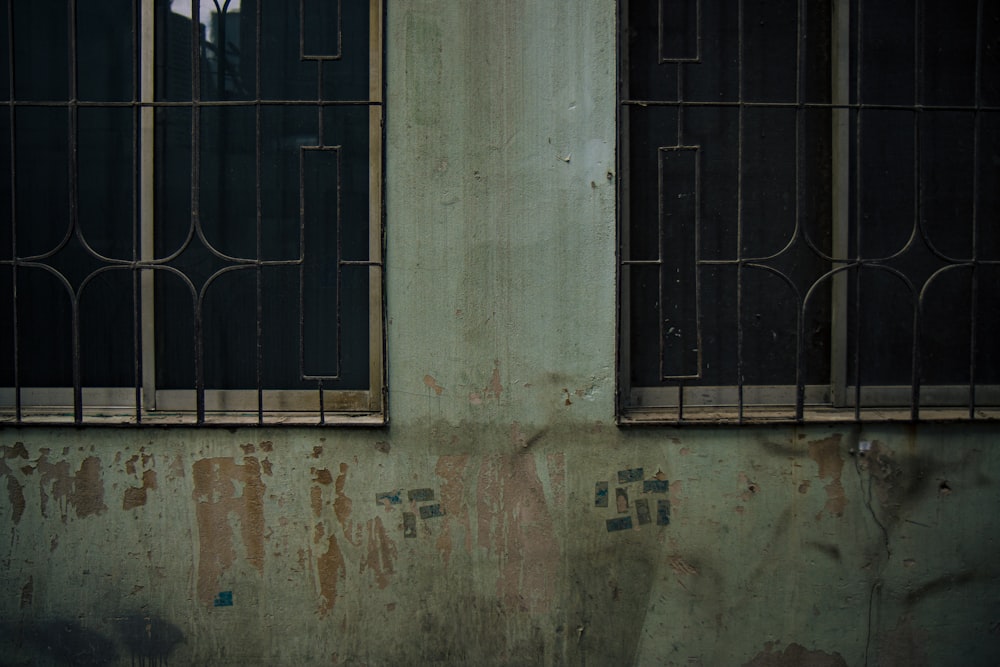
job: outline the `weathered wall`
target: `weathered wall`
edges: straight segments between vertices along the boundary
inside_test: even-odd
[[[614,295],[614,2],[388,0],[387,276],[390,425],[382,429],[0,429],[0,531],[9,538],[0,549],[0,661],[4,664],[393,664],[890,665],[1000,663],[1000,563],[994,538],[1000,525],[1000,426],[976,425],[619,429],[613,425]],[[601,482],[608,482],[608,507],[596,505]],[[618,513],[618,487],[628,492],[627,513]],[[651,521],[640,525],[639,501],[646,501]],[[633,528],[609,530],[626,515]]]

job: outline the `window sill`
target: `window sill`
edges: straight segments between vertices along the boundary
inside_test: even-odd
[[[711,406],[707,407],[684,407],[683,414],[676,408],[630,408],[622,410],[616,422],[621,426],[670,426],[784,424],[827,424],[897,422],[963,422],[1000,420],[1000,407],[987,407],[977,408],[971,417],[967,408],[949,407],[921,407],[915,420],[909,408],[864,408],[857,412],[852,408],[838,408],[818,406],[806,406],[801,419],[795,417],[793,406],[745,406],[741,413],[736,407]]]

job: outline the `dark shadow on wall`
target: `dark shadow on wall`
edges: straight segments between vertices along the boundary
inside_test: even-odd
[[[85,627],[76,620],[58,618],[45,620],[13,622],[0,621],[0,667],[13,667],[51,665],[68,665],[83,667],[101,667],[113,664],[119,657],[119,644],[113,639],[99,632]],[[176,645],[184,641],[184,636],[178,627],[169,622],[154,616],[134,614],[116,618],[120,642],[131,655],[131,665],[139,667],[155,667],[168,664],[168,660]]]

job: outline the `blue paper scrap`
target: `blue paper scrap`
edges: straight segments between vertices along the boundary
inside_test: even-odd
[[[618,517],[606,520],[607,530],[608,532],[612,532],[630,529],[633,527],[632,518],[631,516],[625,516],[621,517]]]
[[[608,493],[609,485],[607,481],[601,481],[596,483],[595,488],[595,507],[608,507]]]
[[[652,522],[648,500],[646,499],[637,499],[634,503],[639,525],[644,525]]]
[[[669,490],[669,480],[655,480],[648,480],[644,481],[644,487],[643,489],[645,493],[667,493]]]
[[[384,501],[388,501],[389,504],[396,505],[402,503],[401,492],[399,489],[394,491],[378,493],[376,495],[376,502],[379,504],[384,504]]]
[[[420,502],[434,500],[434,493],[433,489],[427,488],[423,488],[419,489],[413,489],[408,492],[408,497],[411,502]]]
[[[618,472],[618,483],[627,483],[641,481],[643,477],[643,468],[634,468],[632,469],[622,470]]]
[[[416,515],[410,512],[404,512],[403,515],[404,538],[414,538],[417,536]]]
[[[439,504],[432,504],[434,505],[421,506],[419,509],[421,519],[425,519],[443,516],[444,512]]]
[[[664,526],[670,524],[670,500],[657,500],[657,525]]]

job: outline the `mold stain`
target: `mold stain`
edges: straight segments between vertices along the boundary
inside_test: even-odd
[[[258,572],[263,573],[264,533],[263,499],[266,488],[262,481],[259,461],[253,457],[245,457],[242,466],[232,458],[215,458],[198,460],[193,465],[194,493],[199,536],[198,588],[199,600],[211,606],[224,574],[235,564],[236,555],[234,530],[229,520],[234,517],[241,533],[241,537],[247,560]]]

